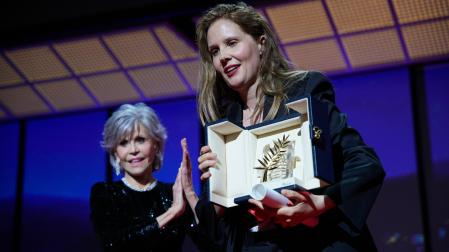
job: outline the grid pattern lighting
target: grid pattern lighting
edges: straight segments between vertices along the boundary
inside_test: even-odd
[[[32,116],[114,106],[127,102],[149,101],[188,96],[194,97],[198,88],[199,74],[199,56],[193,41],[187,40],[177,28],[163,20],[158,23],[78,37],[65,38],[61,40],[14,48],[0,49],[0,121],[11,120]],[[449,0],[296,0],[255,7],[265,17],[279,38],[281,52],[300,69],[321,71],[328,75],[344,74],[373,69],[427,62],[449,58]]]

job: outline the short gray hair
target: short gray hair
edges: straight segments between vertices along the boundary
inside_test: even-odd
[[[101,145],[109,154],[110,162],[114,169],[117,175],[120,173],[121,168],[114,155],[117,147],[121,140],[126,137],[134,134],[135,126],[143,126],[148,132],[152,140],[157,142],[158,147],[153,164],[152,171],[159,170],[162,165],[164,149],[167,136],[165,127],[161,124],[159,119],[153,109],[143,103],[138,103],[134,105],[130,104],[125,104],[120,106],[105,123],[103,133],[103,140],[101,141]]]

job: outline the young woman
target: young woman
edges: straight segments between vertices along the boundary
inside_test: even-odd
[[[198,97],[198,109],[201,120],[205,123],[224,118],[246,127],[260,122],[278,118],[291,112],[285,106],[286,101],[305,95],[310,95],[327,105],[333,151],[333,162],[337,181],[329,186],[305,192],[286,190],[281,191],[293,204],[276,210],[268,208],[258,201],[251,199],[249,208],[243,206],[226,209],[205,200],[193,201],[200,225],[207,230],[217,249],[227,251],[285,251],[289,250],[318,251],[371,251],[376,249],[365,223],[369,212],[381,187],[385,174],[380,162],[373,149],[366,145],[357,131],[348,125],[346,117],[336,106],[333,88],[329,80],[320,73],[294,70],[280,53],[276,37],[265,19],[252,8],[242,3],[237,4],[220,4],[206,12],[201,18],[197,26],[197,40],[201,57],[200,82]],[[211,176],[208,169],[216,164],[217,158],[209,146],[203,146],[198,160],[203,180]],[[277,224],[277,228],[264,232],[250,233],[249,228],[258,222],[264,222],[270,219]],[[303,221],[311,217],[319,217],[319,224],[313,227],[302,225]]]

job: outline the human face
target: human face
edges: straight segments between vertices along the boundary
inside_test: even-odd
[[[257,41],[250,35],[242,30],[238,24],[228,19],[221,18],[215,21],[209,28],[207,32],[207,37],[208,49],[212,59],[215,70],[220,74],[231,89],[243,94],[254,84],[258,82],[258,74],[259,70],[262,46],[264,41],[262,37]]]
[[[149,134],[145,127],[140,125],[135,127],[134,133],[130,136],[128,136],[121,140],[116,148],[115,156],[120,160],[120,166],[125,170],[125,176],[129,175],[133,177],[139,177],[147,175],[152,173],[152,168],[154,159],[157,152],[158,146],[156,142],[150,138]]]

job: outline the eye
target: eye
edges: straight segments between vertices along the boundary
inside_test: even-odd
[[[229,40],[227,43],[227,45],[231,47],[235,46],[238,42],[237,40]]]
[[[121,141],[120,140],[119,145],[123,147],[127,145],[129,142],[129,141],[125,139]]]
[[[216,48],[212,48],[214,49],[210,49],[209,52],[212,57],[215,57],[218,53],[218,49]]]
[[[144,143],[146,140],[146,138],[144,137],[138,136],[137,138],[136,136],[135,142],[140,143]]]

